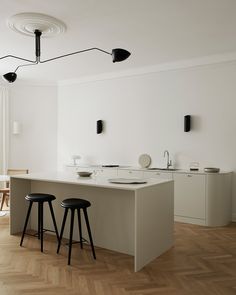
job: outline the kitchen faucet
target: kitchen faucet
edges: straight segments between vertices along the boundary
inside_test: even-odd
[[[169,154],[168,150],[165,150],[164,153],[164,158],[167,153],[167,163],[166,167],[168,170],[171,165],[172,167],[172,162],[169,158]]]

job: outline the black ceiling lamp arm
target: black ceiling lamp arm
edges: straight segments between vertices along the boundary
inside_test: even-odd
[[[23,61],[30,62],[34,62],[34,61],[23,58],[17,56],[11,55],[5,55],[7,56],[0,57],[0,61],[1,59],[10,58],[8,57],[18,59]]]
[[[29,66],[32,65],[36,65],[40,63],[45,63],[51,61],[81,53],[90,51],[95,50],[99,51],[112,56],[112,59],[113,63],[116,62],[120,62],[126,59],[130,56],[131,53],[126,50],[121,48],[117,48],[113,49],[111,53],[99,48],[95,47],[82,50],[62,55],[42,61],[41,60],[41,51],[40,44],[42,32],[40,30],[36,30],[34,31],[35,39],[35,53],[36,57],[35,61],[30,60],[15,56],[11,55],[3,56],[5,57],[0,57],[0,60],[6,58],[10,57],[29,62],[28,64],[24,64],[17,66],[17,67],[14,72],[10,72],[3,75],[4,79],[8,81],[9,83],[13,83],[16,80],[17,76],[16,71],[21,67]]]
[[[91,48],[78,51],[72,53],[66,54],[52,58],[42,61],[40,61],[40,63],[44,63],[58,59],[69,56],[74,55],[80,53],[86,52],[94,50],[97,50],[110,55],[112,54],[108,52],[99,48],[93,47],[95,48]]]
[[[41,45],[40,41],[42,33],[40,30],[36,30],[34,31],[35,37],[35,47],[36,61],[39,63],[44,63],[55,60],[69,56],[77,54],[94,50],[97,50],[110,55],[112,54],[108,52],[99,48],[95,48],[97,47],[82,50],[74,52],[67,54],[62,55],[52,58],[43,61],[42,62],[40,58],[41,54],[41,50],[40,45]]]

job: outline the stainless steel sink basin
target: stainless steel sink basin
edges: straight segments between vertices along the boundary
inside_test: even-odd
[[[180,169],[170,168],[146,168],[149,170],[155,170],[168,171],[176,171]]]

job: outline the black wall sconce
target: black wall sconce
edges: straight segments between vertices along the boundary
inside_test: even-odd
[[[191,116],[189,115],[185,115],[184,118],[184,132],[189,132],[191,129]]]
[[[97,128],[97,134],[99,134],[103,132],[103,121],[102,120],[98,120],[97,123],[96,130]]]

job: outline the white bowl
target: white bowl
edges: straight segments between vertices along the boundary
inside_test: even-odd
[[[90,177],[92,174],[92,172],[86,171],[78,171],[77,174],[81,177]]]

